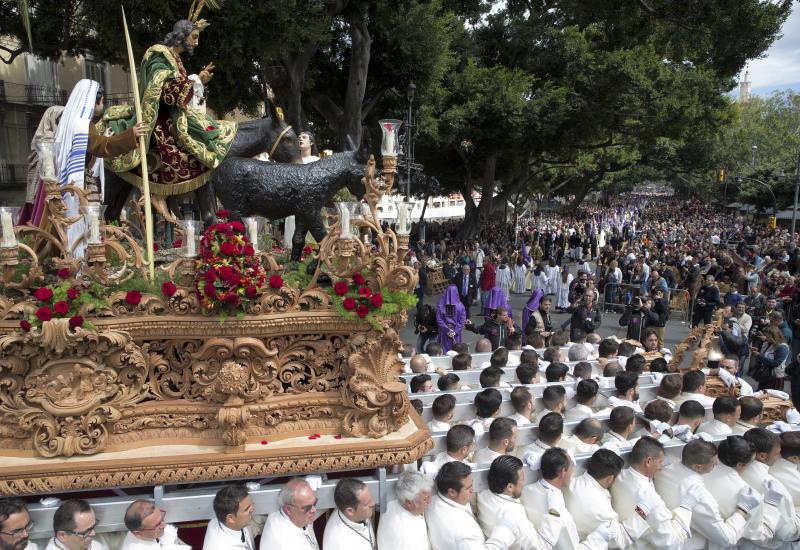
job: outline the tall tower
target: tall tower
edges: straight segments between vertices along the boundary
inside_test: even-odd
[[[751,82],[749,79],[749,70],[746,70],[743,80],[739,84],[739,102],[745,103],[749,100],[751,92]]]

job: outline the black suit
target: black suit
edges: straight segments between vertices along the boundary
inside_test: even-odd
[[[458,288],[459,297],[467,312],[467,316],[469,316],[469,310],[477,295],[478,284],[473,272],[469,272],[469,279],[467,283],[467,292],[464,296],[464,274],[462,270],[453,278],[452,282]]]

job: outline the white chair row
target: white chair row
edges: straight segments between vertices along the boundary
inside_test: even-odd
[[[479,368],[473,364],[475,368],[457,371],[448,370],[448,374],[451,372],[459,376],[461,383],[469,385],[479,384],[480,375],[483,369]],[[517,382],[516,371],[517,365],[502,367],[503,373],[501,379],[507,382]],[[590,362],[592,369],[592,376],[602,377],[603,371],[596,362]],[[400,376],[408,384],[417,375],[413,373],[405,373]],[[436,384],[440,376],[437,372],[424,373],[430,375],[434,384]],[[567,362],[566,364],[569,368],[568,372],[571,374],[577,362]],[[539,370],[542,377],[544,376],[545,368],[540,365]]]

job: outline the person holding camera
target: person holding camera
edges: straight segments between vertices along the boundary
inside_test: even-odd
[[[751,352],[753,358],[750,375],[758,382],[758,390],[773,389],[784,391],[784,379],[787,361],[789,357],[789,348],[780,329],[775,326],[768,326],[763,331],[764,342],[760,348],[752,347]]]
[[[426,345],[429,340],[438,340],[438,333],[439,327],[436,315],[436,308],[428,304],[424,304],[417,308],[415,319],[415,334],[418,334],[416,345],[416,349],[417,353],[423,353]]]
[[[596,295],[594,290],[586,288],[584,292],[583,297],[575,302],[572,307],[572,315],[570,321],[570,339],[576,342],[576,330],[580,329],[587,334],[595,332],[601,326],[601,313],[599,308],[594,303]]]
[[[713,275],[707,275],[703,285],[699,290],[696,298],[695,303],[692,321],[692,328],[696,327],[702,319],[704,324],[709,324],[713,317],[714,312],[720,303],[720,294]]]
[[[640,342],[644,329],[657,323],[659,319],[657,314],[643,302],[641,297],[636,297],[626,306],[625,310],[619,320],[619,325],[627,327],[626,338],[635,340]]]
[[[496,307],[487,319],[485,323],[478,328],[478,333],[490,340],[492,344],[492,350],[496,350],[499,347],[507,347],[507,339],[509,335],[521,332],[519,328],[513,321],[509,315],[507,309],[503,307]]]

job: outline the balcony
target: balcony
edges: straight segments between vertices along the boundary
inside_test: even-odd
[[[41,105],[65,105],[68,97],[67,91],[62,89],[44,86],[30,85],[25,85],[25,92],[28,104]]]
[[[4,187],[25,185],[27,178],[27,172],[28,168],[27,164],[0,163],[0,187]]]

